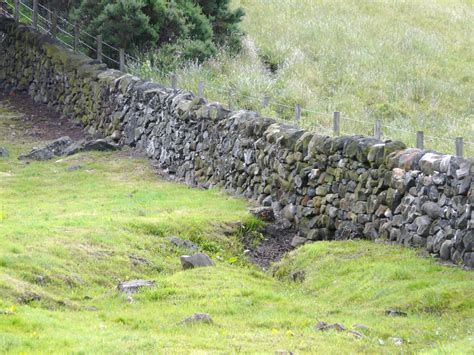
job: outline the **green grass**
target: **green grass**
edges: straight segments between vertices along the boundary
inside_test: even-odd
[[[234,6],[241,6],[247,11],[242,26],[247,35],[244,52],[238,56],[230,56],[224,53],[202,65],[190,65],[178,71],[180,86],[195,91],[199,80],[205,80],[207,97],[227,103],[229,87],[235,93],[234,105],[240,108],[252,109],[280,119],[292,119],[296,102],[311,111],[303,111],[302,126],[323,133],[332,128],[332,111],[342,111],[342,133],[347,134],[372,134],[375,120],[382,120],[384,138],[401,139],[411,146],[415,145],[416,131],[423,130],[425,134],[425,147],[454,154],[454,137],[461,136],[468,142],[464,150],[468,156],[474,154],[474,29],[474,6],[471,0],[395,1],[386,0],[370,1],[349,0],[341,1],[301,0],[233,0]],[[167,77],[144,65],[134,69],[138,74],[168,83]],[[265,110],[262,106],[263,95],[271,96],[273,102],[281,102],[289,107],[271,106]],[[268,65],[278,68],[275,73],[268,73]]]
[[[266,274],[244,261],[242,246],[235,235],[225,236],[223,232],[240,220],[251,229],[259,224],[248,215],[244,201],[232,198],[215,190],[198,190],[158,179],[147,162],[126,152],[80,154],[69,158],[24,165],[15,158],[18,154],[42,143],[23,136],[24,126],[9,108],[0,105],[0,145],[10,148],[11,158],[0,159],[0,348],[2,353],[271,353],[280,348],[298,353],[472,353],[474,318],[474,275],[470,272],[438,265],[432,260],[417,256],[414,250],[362,241],[324,242],[308,245],[292,253]],[[163,237],[176,235],[194,240],[218,264],[213,268],[181,271],[178,257],[187,252],[172,247]],[[156,286],[138,293],[131,304],[115,289],[119,281],[136,278],[156,280]],[[344,333],[315,331],[317,320],[342,323],[349,328],[358,323],[367,325],[366,338],[357,340]],[[181,326],[177,323],[194,312],[208,312],[214,320],[214,325]],[[383,315],[387,308],[396,308],[409,313],[407,318],[391,318]],[[301,283],[291,282],[291,272],[306,271],[306,280]],[[401,337],[404,343],[399,347],[393,344],[389,337]],[[138,257],[145,259],[147,263],[137,264],[132,261]],[[70,172],[68,167],[82,165],[83,169]]]

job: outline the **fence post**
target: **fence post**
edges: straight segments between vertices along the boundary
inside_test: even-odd
[[[380,120],[376,120],[374,126],[374,137],[379,140],[381,140],[381,122]]]
[[[464,146],[463,137],[458,137],[455,139],[456,155],[457,156],[463,158],[464,156]]]
[[[20,22],[20,0],[15,0],[15,7],[14,16],[15,20],[17,23]]]
[[[74,50],[75,52],[79,52],[80,48],[80,34],[79,25],[76,23],[74,26]]]
[[[340,136],[340,112],[334,112],[333,115],[333,127],[334,135],[336,136]]]
[[[173,73],[172,75],[171,73],[171,86],[173,90],[177,90],[178,86],[178,79],[177,75]]]
[[[267,108],[269,106],[270,98],[269,96],[264,96],[263,99],[262,104],[264,108]]]
[[[34,0],[33,3],[33,10],[32,23],[34,28],[37,29],[38,27],[38,0]]]
[[[424,132],[422,131],[417,131],[416,138],[416,148],[423,150],[424,148]]]
[[[228,94],[228,107],[230,111],[233,111],[234,110],[233,106],[232,97],[233,97],[232,90],[229,89]]]
[[[100,62],[102,62],[103,58],[103,42],[102,35],[97,35],[97,60]]]
[[[57,35],[57,20],[58,18],[56,10],[55,12],[53,12],[51,20],[51,37],[55,39],[56,39]]]
[[[119,51],[119,70],[123,72],[125,71],[125,52],[124,48],[120,48]]]
[[[300,104],[296,104],[295,107],[295,120],[297,124],[298,124],[301,118],[301,108]]]
[[[205,86],[204,81],[199,81],[198,86],[198,97],[201,99],[205,98],[204,97],[204,88]]]

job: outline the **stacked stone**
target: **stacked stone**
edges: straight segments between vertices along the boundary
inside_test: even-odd
[[[380,238],[409,246],[419,246],[444,259],[474,267],[474,212],[471,207],[474,199],[474,161],[417,149],[407,149],[402,142],[382,141],[362,136],[346,136],[334,138],[305,131],[289,125],[281,124],[248,111],[231,112],[219,104],[207,102],[188,92],[167,88],[115,70],[111,70],[82,55],[66,50],[50,39],[10,20],[0,19],[0,86],[6,90],[18,89],[27,90],[36,101],[45,103],[81,121],[89,132],[144,151],[156,164],[189,184],[210,187],[216,186],[255,200],[265,206],[271,207],[290,222],[298,226],[299,234],[293,241],[294,247],[311,241],[360,238],[376,240]]]

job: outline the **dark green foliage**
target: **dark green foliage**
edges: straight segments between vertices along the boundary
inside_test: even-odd
[[[239,28],[239,24],[242,18],[245,14],[242,8],[238,8],[234,12],[229,9],[230,0],[199,0],[195,1],[200,5],[205,16],[210,19],[215,37],[215,41],[220,45],[228,45],[230,49],[235,50],[240,48],[241,39],[242,33]]]
[[[53,5],[74,7],[71,13],[74,20],[82,24],[86,31],[94,35],[101,34],[105,42],[117,47],[125,48],[129,53],[136,54],[143,52],[153,53],[153,61],[164,69],[170,69],[176,66],[178,62],[193,61],[202,61],[217,53],[217,46],[226,46],[233,50],[240,48],[240,41],[241,33],[238,26],[244,12],[240,9],[233,11],[229,9],[229,0],[81,0],[49,0]]]

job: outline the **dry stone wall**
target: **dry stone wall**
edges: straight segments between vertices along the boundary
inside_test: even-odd
[[[84,56],[65,49],[47,37],[5,18],[0,18],[0,86],[5,90],[27,90],[33,98],[79,120],[90,132],[142,150],[160,166],[188,183],[209,187],[217,186],[256,200],[264,206],[269,206],[298,227],[299,235],[292,240],[294,247],[310,241],[359,238],[388,240],[408,246],[418,246],[444,259],[474,267],[474,168],[473,161],[433,152],[407,148],[402,142],[382,141],[362,136],[346,136],[333,138],[279,123],[249,111],[228,111],[221,105],[196,98],[192,93],[171,89],[106,67]]]

